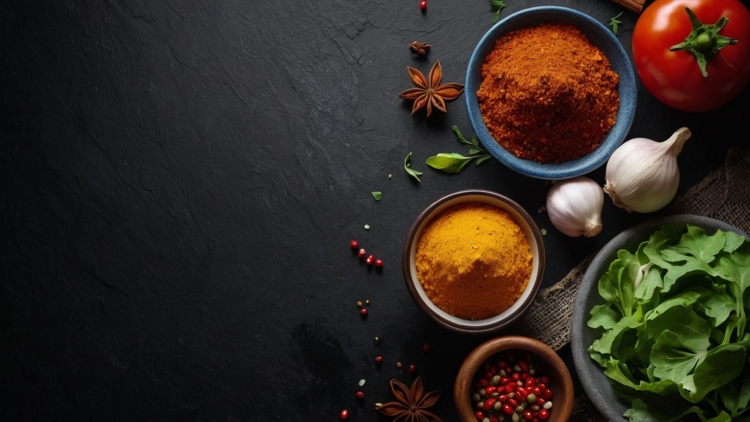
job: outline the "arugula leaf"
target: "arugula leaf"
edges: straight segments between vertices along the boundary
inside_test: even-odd
[[[378,191],[374,191],[370,193],[372,194],[372,195],[375,200],[376,201],[380,201],[382,197],[382,193]]]
[[[412,155],[411,151],[406,157],[404,161],[404,168],[407,173],[414,178],[419,182],[421,182],[419,176],[423,175],[423,172],[415,170],[411,168]]]
[[[625,12],[621,12],[616,16],[610,19],[609,26],[611,27],[614,34],[614,35],[618,35],[618,25],[621,25],[622,23],[623,22],[617,19],[618,18]]]
[[[499,20],[501,10],[506,7],[506,6],[503,1],[499,0],[489,0],[490,5],[495,11],[495,13],[492,18],[492,22],[495,23]]]
[[[747,411],[750,403],[750,334],[747,329],[750,306],[750,241],[734,233],[720,231],[708,236],[701,227],[665,225],[640,244],[634,254],[625,250],[620,251],[598,283],[598,291],[607,303],[591,308],[588,326],[604,331],[589,347],[589,355],[604,368],[604,372],[612,381],[615,392],[629,401],[632,405],[625,416],[632,420],[676,421],[693,413],[702,422],[720,422],[729,421]]]

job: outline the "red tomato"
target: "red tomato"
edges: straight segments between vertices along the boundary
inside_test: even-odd
[[[697,112],[711,110],[724,104],[736,96],[750,81],[750,11],[737,0],[658,0],[646,8],[638,20],[633,33],[632,46],[635,65],[642,83],[650,93],[665,104],[684,111]],[[688,51],[670,51],[670,47],[682,43],[691,32],[692,26],[686,8],[691,9],[703,24],[714,24],[724,16],[730,21],[719,31],[719,35],[739,40],[736,44],[726,46],[708,60],[706,68],[707,76],[703,76],[695,56]]]

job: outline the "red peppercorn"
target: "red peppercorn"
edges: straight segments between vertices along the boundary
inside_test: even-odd
[[[540,380],[542,384],[548,384],[549,382],[549,378],[545,375],[543,376],[542,376]]]
[[[426,343],[422,346],[422,347],[423,352],[425,353],[429,352],[431,347],[430,344]]]
[[[532,420],[534,416],[531,410],[528,409],[523,412],[523,416],[525,420],[529,420],[530,421]]]
[[[500,384],[504,385],[509,383],[513,381],[508,377],[501,377],[500,382]]]
[[[511,405],[507,403],[502,406],[502,411],[507,414],[510,415],[514,413],[514,407],[511,407]]]
[[[368,315],[366,314],[368,313],[366,308],[361,308],[360,310],[360,314],[364,316],[364,315]]]
[[[509,383],[504,386],[504,389],[506,393],[511,393],[513,392],[515,388],[515,384]]]
[[[553,391],[548,388],[546,388],[543,393],[543,397],[548,400],[550,400],[553,396]]]
[[[365,396],[363,392],[362,391],[358,391],[357,393],[356,391],[356,397],[359,399],[363,399]]]
[[[514,381],[519,381],[521,378],[519,373],[517,372],[516,372],[511,375],[511,379]]]
[[[481,411],[476,411],[475,414],[476,419],[480,422],[483,421],[484,417],[484,413]]]
[[[536,418],[533,418],[531,422],[540,422],[540,419],[539,419],[535,417]]]
[[[367,265],[372,265],[374,262],[374,254],[373,256],[372,254],[368,256],[366,260]]]
[[[528,365],[526,361],[521,360],[521,361],[518,362],[518,364],[524,372],[528,372]]]
[[[375,362],[378,363],[378,364],[383,362],[383,360],[382,356],[379,355],[375,357]]]
[[[543,421],[548,419],[550,414],[548,410],[546,409],[540,409],[537,416],[538,416],[539,419]]]
[[[420,4],[420,9],[423,11],[425,11],[427,7],[427,3],[426,0],[422,0]]]
[[[358,255],[360,258],[364,258],[366,254],[366,252],[364,248],[363,248],[359,250]]]
[[[416,366],[415,364],[411,364],[410,366],[409,364],[408,370],[410,373],[414,373],[416,370]]]
[[[376,259],[375,262],[375,266],[379,268],[382,268],[383,266],[383,260],[379,259]]]
[[[493,408],[494,405],[497,400],[498,399],[493,398],[489,398],[484,402],[483,409],[483,410],[488,411]]]
[[[487,387],[486,388],[486,395],[488,395],[488,396],[495,392],[497,389],[497,387],[495,386],[489,386]]]
[[[541,397],[543,394],[543,390],[539,387],[537,386],[532,389],[532,391],[537,397]]]
[[[498,402],[499,400],[502,404],[503,403],[507,402],[508,398],[509,397],[505,394],[501,394],[498,398]]]
[[[352,240],[350,243],[350,247],[353,249],[357,249],[358,247],[358,242],[356,240]]]
[[[519,402],[517,401],[515,397],[513,398],[509,398],[507,402],[507,404],[515,408],[519,406]]]
[[[536,401],[537,404],[541,406],[543,406],[546,402],[546,400],[542,397],[538,397]]]
[[[489,385],[489,381],[483,378],[478,380],[479,384],[483,387],[485,387]]]
[[[349,417],[349,411],[346,409],[345,409],[341,411],[339,415],[341,420],[347,420]]]
[[[490,416],[490,422],[499,422],[499,419],[495,416]]]

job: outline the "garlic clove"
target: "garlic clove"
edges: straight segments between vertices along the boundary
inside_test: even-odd
[[[683,127],[676,131],[667,141],[659,142],[643,138],[632,139],[622,144],[611,156],[606,166],[606,183],[603,191],[610,196],[615,205],[630,212],[648,213],[661,209],[673,199],[679,186],[680,175],[676,157],[680,153],[685,142],[691,135],[689,128]]]
[[[577,177],[577,178],[561,181],[554,184],[547,195],[546,206],[552,224],[561,232],[572,237],[584,236],[591,237],[600,233],[602,228],[601,215],[604,199],[604,194],[598,183],[587,177]]]

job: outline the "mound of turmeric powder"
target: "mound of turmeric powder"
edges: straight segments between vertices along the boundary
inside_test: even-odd
[[[532,266],[532,257],[529,244],[521,228],[507,212],[487,204],[471,202],[455,205],[443,211],[430,222],[423,231],[417,245],[416,258],[417,275],[429,299],[442,310],[457,317],[472,320],[484,319],[497,315],[511,306],[521,295],[529,282]]]

